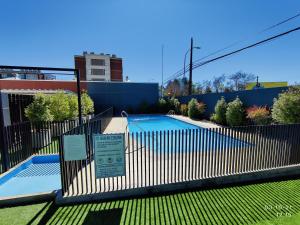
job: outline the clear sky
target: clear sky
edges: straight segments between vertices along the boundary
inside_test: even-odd
[[[164,73],[166,78],[183,67],[184,54],[189,47],[190,36],[194,38],[195,45],[201,46],[201,50],[195,50],[194,59],[200,58],[233,42],[246,38],[248,40],[228,50],[233,50],[242,46],[295,27],[300,26],[300,17],[274,29],[259,35],[257,33],[265,28],[300,12],[300,0],[294,0],[173,0],[79,0],[28,0],[24,1],[8,0],[0,0],[0,64],[5,65],[45,66],[54,67],[74,67],[73,55],[88,51],[114,53],[123,58],[124,76],[128,75],[131,81],[161,81],[161,46],[164,45]],[[230,74],[240,70],[253,73],[260,76],[261,81],[279,81],[300,82],[300,30],[275,41],[194,70],[194,80],[199,81],[223,74]]]

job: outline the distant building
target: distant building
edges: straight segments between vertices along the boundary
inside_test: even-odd
[[[112,55],[103,53],[99,54],[96,54],[93,52],[88,53],[83,51],[83,55],[75,55],[74,58],[75,64],[75,68],[79,70],[80,74],[80,80],[91,81],[123,81],[123,75],[122,58],[118,58],[116,55],[112,54]]]
[[[249,90],[255,89],[268,88],[282,87],[286,87],[288,86],[288,82],[285,81],[281,82],[260,82],[256,81],[258,82],[254,82],[248,83],[246,84],[246,88],[244,89]]]
[[[0,69],[0,79],[22,80],[55,80],[56,78],[54,75],[41,73],[41,71],[37,70],[24,70],[16,71],[12,69]]]

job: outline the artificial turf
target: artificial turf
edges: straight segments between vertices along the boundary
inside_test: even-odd
[[[27,224],[86,224],[91,225],[95,224],[99,225],[132,224],[139,224],[143,225],[152,224],[176,224],[180,225],[191,224],[234,224],[238,225],[243,224],[269,225],[273,224],[280,225],[295,225],[300,224],[300,179],[293,180],[273,182],[232,187],[180,193],[154,197],[148,197],[136,199],[74,205],[70,206],[58,207],[51,202],[32,205],[0,209],[0,225]]]

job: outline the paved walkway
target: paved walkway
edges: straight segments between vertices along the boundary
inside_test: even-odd
[[[127,119],[122,117],[113,117],[111,121],[105,130],[104,133],[108,134],[109,133],[125,133],[127,126]]]
[[[220,126],[209,121],[200,120],[202,121],[193,120],[188,117],[187,117],[180,115],[167,115],[169,116],[182,121],[193,124],[197,126],[199,126],[205,128],[216,128],[220,127]]]

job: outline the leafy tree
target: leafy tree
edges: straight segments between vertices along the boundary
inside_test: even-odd
[[[49,108],[50,102],[49,97],[44,94],[40,93],[39,93],[34,96],[34,99],[32,103],[26,107],[25,112],[25,116],[32,122],[43,122],[52,121],[53,119],[53,117]]]
[[[181,95],[181,92],[180,83],[178,79],[176,79],[172,81],[169,81],[166,87],[166,94],[169,96],[177,96]]]
[[[59,91],[50,97],[50,109],[51,113],[53,116],[54,121],[63,121],[69,119],[70,111],[69,101],[69,97],[62,91]]]
[[[289,88],[289,90],[285,92],[280,94],[278,99],[274,99],[274,102],[272,112],[272,116],[273,120],[279,123],[288,124],[296,123],[300,123],[300,86],[294,86],[296,87]]]
[[[226,124],[226,116],[227,104],[224,98],[225,97],[221,97],[221,99],[217,101],[216,105],[215,106],[215,113],[211,116],[211,120],[212,120],[220,124]]]
[[[166,100],[162,98],[160,100],[159,98],[158,105],[158,109],[159,113],[167,113],[168,111],[168,104]]]
[[[171,99],[170,98],[168,102],[169,106],[169,110],[173,110],[177,113],[181,112],[180,111],[180,103],[178,99],[173,96]]]
[[[200,103],[194,98],[193,98],[189,101],[188,106],[188,116],[192,119],[200,119],[203,114],[205,111],[205,104],[201,102]]]
[[[78,99],[77,95],[73,94],[69,94],[68,99],[69,106],[69,110],[68,119],[76,119],[78,116]]]
[[[226,121],[228,125],[233,126],[239,126],[243,124],[245,118],[244,107],[243,109],[243,104],[239,98],[237,97],[235,100],[229,103],[228,104],[227,110],[226,113]]]
[[[205,80],[204,82],[203,80],[203,85],[204,93],[211,93],[212,91],[212,85],[211,81],[207,80]]]
[[[83,93],[82,91],[81,97],[82,111],[82,115],[85,116],[89,115],[90,114],[94,113],[94,103],[93,101],[87,93],[85,90]]]
[[[245,90],[246,84],[249,82],[253,82],[255,80],[256,76],[252,74],[239,71],[229,76],[229,78],[233,84],[233,87],[234,85],[236,91],[241,90]]]
[[[213,88],[216,93],[223,92],[225,87],[225,84],[224,83],[226,79],[226,77],[223,73],[223,75],[216,77],[213,78],[212,85]]]

